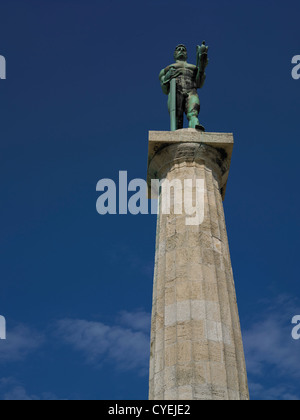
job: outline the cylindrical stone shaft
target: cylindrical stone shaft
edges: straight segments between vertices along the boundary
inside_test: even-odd
[[[201,143],[185,142],[164,145],[156,151],[149,163],[149,178],[165,179],[175,184],[177,180],[181,181],[183,189],[185,180],[192,180],[195,186],[197,180],[204,180],[204,219],[200,225],[188,225],[184,204],[184,193],[183,198],[182,214],[175,214],[175,208],[171,205],[170,214],[163,214],[163,187],[160,190],[156,245],[151,337],[150,380],[149,399],[154,400],[243,400],[249,399],[244,352],[225,222],[221,191],[224,186],[224,172],[228,170],[229,163],[225,152],[220,148]],[[193,187],[193,192],[195,197],[197,188]]]

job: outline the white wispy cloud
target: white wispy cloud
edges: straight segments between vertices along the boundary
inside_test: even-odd
[[[4,401],[39,401],[43,400],[48,401],[53,401],[58,400],[57,396],[51,393],[42,393],[40,396],[28,393],[23,384],[19,382],[19,381],[12,377],[5,377],[0,379],[0,399]]]
[[[81,352],[84,357],[85,361],[96,367],[100,367],[107,363],[112,363],[116,369],[121,371],[136,370],[139,375],[144,375],[148,373],[150,330],[150,315],[142,310],[134,312],[123,311],[119,314],[114,325],[108,325],[101,322],[95,322],[86,320],[66,319],[59,320],[56,324],[55,335],[52,328],[47,329],[52,341],[54,340],[67,343],[75,350]],[[7,330],[7,340],[0,340],[0,363],[24,362],[28,356],[41,348],[48,340],[46,333],[37,331],[27,325],[19,325]],[[1,377],[0,382],[0,400],[18,400],[22,401],[49,400],[59,400],[55,394],[43,392],[31,393],[23,383],[11,377]]]
[[[6,340],[0,340],[0,364],[6,364],[16,362],[24,362],[27,357],[38,350],[46,341],[44,334],[37,331],[26,325],[20,324],[12,328],[8,328]],[[24,385],[12,377],[2,377],[0,380],[0,400],[32,401],[37,400],[55,400],[57,399],[55,395],[48,393],[44,393],[39,396],[28,393],[25,388]]]
[[[16,385],[3,394],[3,396],[2,400],[7,401],[36,401],[41,399],[34,395],[29,395],[24,387],[19,385]]]
[[[107,362],[112,362],[117,370],[129,370],[136,369],[142,375],[146,374],[148,370],[149,356],[150,326],[149,315],[141,311],[136,313],[122,312],[119,317],[119,323],[115,325],[107,325],[101,322],[95,322],[86,320],[72,319],[65,319],[58,321],[57,326],[58,336],[65,342],[84,355],[86,362],[96,366],[100,366]]]
[[[296,385],[300,378],[300,366],[299,362],[300,348],[300,342],[293,340],[291,335],[292,327],[291,321],[293,316],[300,312],[300,306],[298,301],[293,297],[284,295],[264,302],[265,308],[259,319],[252,323],[251,327],[244,331],[243,335],[248,374],[250,379],[249,386],[252,397],[266,400],[275,399],[300,399],[300,394]],[[268,382],[272,384],[271,386],[265,386]]]
[[[39,333],[31,328],[25,325],[19,325],[12,329],[8,329],[7,334],[6,340],[0,340],[0,363],[20,361],[25,359],[27,355],[33,352],[39,348],[44,342],[44,338],[43,334]]]
[[[134,330],[142,331],[148,334],[150,330],[151,326],[151,314],[141,310],[133,313],[134,312],[122,311],[120,314],[120,322],[121,324],[130,328]]]
[[[251,382],[250,381],[249,386],[251,390],[252,395],[258,399],[269,400],[267,401],[274,400],[281,400],[288,401],[299,400],[299,396],[296,391],[294,386],[292,386],[287,383],[285,383],[282,385],[266,387],[259,383]]]

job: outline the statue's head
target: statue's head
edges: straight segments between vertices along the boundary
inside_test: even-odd
[[[186,61],[187,59],[187,50],[185,46],[186,45],[180,44],[175,48],[174,56],[175,60]]]

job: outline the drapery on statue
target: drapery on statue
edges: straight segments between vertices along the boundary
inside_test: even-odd
[[[170,65],[161,71],[159,77],[162,89],[165,94],[169,95],[168,101],[168,105],[171,121],[171,132],[183,127],[184,112],[186,114],[189,122],[189,127],[205,131],[204,127],[200,124],[198,118],[200,110],[200,102],[197,90],[203,86],[206,78],[205,69],[208,63],[208,48],[203,40],[202,46],[197,46],[197,66],[187,63],[187,48],[182,44],[178,45],[175,50],[174,57],[176,62]]]

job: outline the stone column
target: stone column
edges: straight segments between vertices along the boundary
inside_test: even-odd
[[[190,226],[186,224],[186,213],[174,214],[174,206],[169,214],[162,214],[162,198],[160,192],[156,247],[151,338],[150,377],[149,400],[249,400],[246,369],[240,325],[222,201],[224,198],[230,163],[234,137],[230,134],[204,133],[191,129],[185,129],[174,132],[149,132],[148,186],[152,179],[181,180],[183,186],[186,179],[205,179],[204,198],[204,221],[198,226]]]

